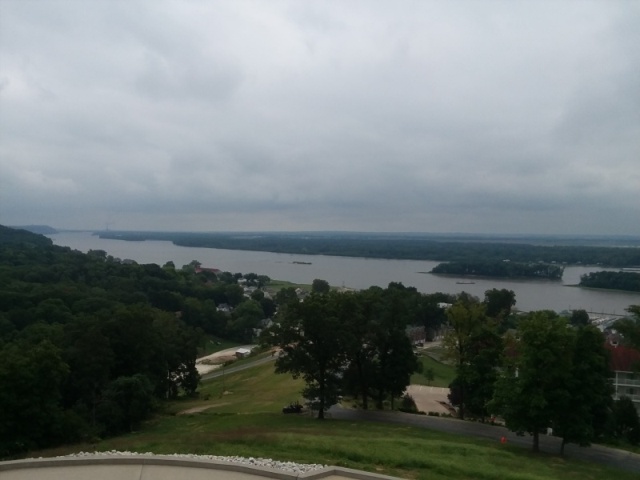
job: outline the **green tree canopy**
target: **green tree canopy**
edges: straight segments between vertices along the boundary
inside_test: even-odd
[[[539,451],[539,435],[542,430],[550,427],[570,400],[571,393],[568,386],[571,378],[575,332],[567,327],[566,321],[556,316],[553,312],[540,311],[531,313],[520,321],[514,350],[507,352],[505,368],[496,383],[496,389],[492,405],[503,417],[509,429],[518,432],[527,432],[533,436],[533,451]]]
[[[325,280],[319,279],[314,279],[312,283],[312,292],[319,293],[327,293],[330,291],[330,287],[329,283]]]
[[[474,355],[474,344],[487,321],[483,304],[465,298],[457,302],[447,310],[447,329],[443,339],[443,345],[446,350],[447,355],[455,364],[458,382],[456,386],[459,390],[456,395],[459,400],[459,416],[462,420],[465,416],[466,394],[468,389],[469,377],[468,369]]]
[[[575,333],[575,338],[572,351],[572,363],[566,385],[568,395],[562,396],[563,402],[556,405],[552,423],[554,434],[562,438],[561,453],[564,453],[564,447],[566,443],[576,443],[582,446],[587,446],[597,438],[603,435],[606,427],[606,419],[611,409],[613,389],[610,381],[609,354],[605,347],[605,337],[595,326],[588,325],[578,329]]]
[[[340,316],[339,305],[340,301],[338,293],[321,294],[313,293],[302,302],[291,303],[279,319],[279,323],[273,328],[270,342],[281,348],[283,353],[276,361],[276,373],[291,373],[294,378],[302,377],[307,385],[304,393],[315,405],[318,411],[318,418],[322,419],[326,410],[337,401],[341,382],[341,375],[345,360],[343,337],[344,318]]]
[[[494,289],[486,290],[484,302],[486,310],[486,315],[495,319],[503,320],[510,315],[512,307],[516,304],[515,294],[512,290],[502,289]]]

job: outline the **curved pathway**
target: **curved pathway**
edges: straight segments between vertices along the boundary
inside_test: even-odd
[[[346,409],[339,406],[335,406],[330,409],[331,417],[335,419],[354,421],[369,421],[409,425],[454,434],[471,436],[489,439],[500,442],[503,435],[509,444],[532,449],[532,438],[528,435],[520,436],[501,426],[494,426],[477,422],[466,421],[450,418],[434,417],[387,411],[370,411]],[[634,472],[640,472],[640,455],[625,451],[594,444],[590,447],[581,447],[569,443],[565,447],[565,456],[576,459],[600,463]],[[541,435],[539,445],[542,452],[558,455],[560,450],[561,441],[560,437]]]
[[[275,357],[267,356],[250,362],[242,364],[238,366],[230,366],[214,370],[214,371],[200,375],[202,380],[207,380],[220,377],[226,374],[227,375],[236,372],[251,368],[255,366],[275,361]]]

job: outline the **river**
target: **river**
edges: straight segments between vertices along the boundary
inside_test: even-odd
[[[247,273],[251,272],[296,283],[311,284],[315,278],[327,280],[331,285],[362,289],[374,286],[386,287],[390,282],[401,282],[406,286],[412,286],[424,293],[444,292],[449,294],[464,291],[483,299],[485,291],[493,288],[513,290],[516,294],[516,308],[523,311],[550,309],[555,311],[581,309],[594,313],[621,315],[629,305],[640,304],[640,293],[584,289],[573,286],[578,283],[581,275],[601,269],[594,267],[566,266],[562,281],[494,279],[486,278],[463,278],[438,276],[427,273],[439,262],[309,255],[285,254],[265,252],[215,249],[177,246],[168,241],[151,241],[133,242],[100,238],[88,232],[64,232],[49,236],[56,245],[65,246],[84,252],[91,250],[102,250],[117,258],[134,260],[139,263],[154,263],[161,265],[172,260],[178,269],[194,260],[201,262],[203,267],[217,268],[223,271]],[[471,281],[475,283],[457,283]]]

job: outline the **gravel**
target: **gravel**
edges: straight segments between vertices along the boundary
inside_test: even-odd
[[[327,468],[327,466],[322,464],[303,464],[292,462],[285,462],[264,458],[229,456],[201,455],[188,454],[172,454],[161,456],[166,457],[173,457],[182,459],[205,460],[213,460],[245,465],[249,466],[262,467],[280,470],[289,473],[301,474]],[[141,453],[125,451],[117,451],[113,450],[104,452],[83,452],[57,457],[61,458],[99,456],[134,456],[138,455],[151,456],[156,455],[150,452],[146,453]]]

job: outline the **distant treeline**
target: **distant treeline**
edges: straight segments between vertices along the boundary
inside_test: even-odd
[[[181,246],[242,250],[265,251],[277,253],[305,254],[417,260],[427,260],[465,263],[478,261],[493,262],[508,260],[519,263],[574,264],[602,265],[616,267],[640,266],[640,248],[567,245],[541,245],[500,241],[469,240],[464,237],[451,237],[443,240],[436,236],[371,234],[263,233],[174,233],[158,232],[101,232],[99,237],[132,241],[149,240],[165,240]]]
[[[640,292],[640,273],[628,272],[598,271],[587,274],[581,276],[580,285],[586,287],[621,290],[635,292]]]
[[[564,268],[562,266],[539,263],[533,263],[527,264],[508,261],[496,261],[492,262],[452,262],[442,263],[436,266],[431,273],[442,274],[448,274],[466,276],[480,276],[495,277],[518,278],[539,278],[561,280]]]

